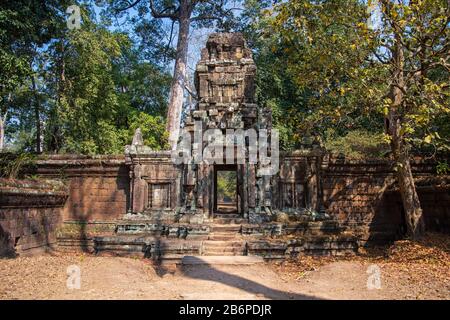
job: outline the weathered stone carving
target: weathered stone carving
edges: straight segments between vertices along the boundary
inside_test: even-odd
[[[132,144],[133,145],[137,145],[142,146],[144,145],[142,133],[140,128],[137,128],[133,137]]]
[[[219,129],[226,134],[226,130],[269,129],[271,125],[271,117],[270,112],[262,113],[255,100],[255,88],[254,83],[256,72],[256,68],[251,51],[247,46],[241,33],[218,33],[210,35],[205,47],[202,51],[201,59],[196,68],[195,81],[198,97],[197,108],[188,115],[185,129],[193,134],[195,124],[201,122],[203,132],[209,129]],[[204,162],[195,167],[189,166],[183,166],[188,173],[185,177],[192,175],[198,178],[193,186],[191,179],[185,178],[183,182],[183,189],[185,193],[185,207],[182,211],[188,210],[192,211],[192,207],[203,214],[206,219],[214,217],[216,212],[215,175],[218,170],[236,170],[238,179],[237,192],[237,206],[238,214],[255,222],[262,221],[261,217],[270,214],[270,178],[259,177],[255,174],[259,166],[249,163],[248,150],[244,150],[245,159],[237,161],[237,149],[234,154],[234,161],[227,161],[226,165],[210,164]],[[226,145],[234,147],[233,150],[238,148],[237,141],[226,141]],[[207,142],[203,141],[203,146],[196,146],[192,149],[204,148]],[[189,208],[191,201],[196,204]]]
[[[210,35],[196,68],[195,83],[198,99],[196,107],[188,115],[185,121],[185,134],[190,135],[191,141],[186,145],[179,144],[179,149],[184,155],[187,150],[185,161],[177,166],[172,163],[169,152],[156,152],[143,145],[143,138],[140,129],[136,130],[132,145],[126,147],[126,161],[130,168],[131,213],[145,213],[160,218],[162,213],[173,216],[180,221],[209,222],[217,213],[217,172],[223,170],[236,171],[237,180],[236,191],[236,213],[251,223],[261,223],[271,219],[273,209],[296,210],[307,208],[318,211],[319,205],[318,158],[291,157],[283,164],[279,176],[271,177],[259,173],[268,166],[261,159],[256,163],[250,161],[250,150],[256,148],[257,142],[243,136],[244,146],[240,145],[236,138],[214,141],[214,146],[225,141],[225,147],[221,143],[219,148],[223,148],[223,163],[199,162],[196,157],[199,153],[204,155],[205,147],[210,147],[215,136],[208,140],[203,134],[209,129],[224,133],[238,131],[243,133],[252,128],[258,136],[265,129],[270,141],[272,126],[271,109],[259,107],[255,99],[255,84],[256,68],[251,51],[247,46],[241,33],[216,33]],[[215,154],[222,149],[214,149],[210,154]],[[202,136],[201,143],[194,137]],[[268,147],[267,156],[271,156],[271,151]],[[232,152],[230,161],[228,150]],[[161,201],[168,204],[162,206]]]
[[[149,148],[138,144],[126,147],[126,156],[125,160],[130,169],[130,207],[128,211],[129,214],[144,214],[155,219],[164,219],[175,215],[176,209],[179,205],[179,193],[180,170],[172,164],[171,153],[167,151],[153,151]]]

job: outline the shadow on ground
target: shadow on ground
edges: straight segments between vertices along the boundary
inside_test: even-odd
[[[274,289],[266,285],[247,278],[220,270],[213,265],[209,264],[201,264],[197,265],[180,265],[178,268],[182,275],[188,278],[218,283],[241,290],[261,298],[276,300],[316,300],[320,299],[317,297]],[[172,273],[171,269],[159,264],[156,268],[157,275],[161,277],[168,273]],[[238,271],[240,267],[247,268],[250,266],[234,266]],[[213,293],[208,299],[216,299]],[[192,259],[198,259],[199,262],[203,260],[199,258],[192,257]]]

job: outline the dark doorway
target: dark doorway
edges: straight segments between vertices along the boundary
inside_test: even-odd
[[[222,214],[238,214],[238,188],[237,165],[225,165],[223,166],[216,166],[214,172],[215,170],[214,179],[214,209],[215,213]]]

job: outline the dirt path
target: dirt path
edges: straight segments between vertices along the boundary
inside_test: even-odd
[[[302,287],[304,293],[308,295],[313,295],[325,299],[361,299],[378,300],[383,299],[404,300],[427,299],[450,299],[450,274],[449,272],[441,278],[435,278],[431,276],[423,278],[410,276],[408,272],[391,265],[378,265],[366,262],[356,261],[339,261],[330,263],[309,274],[298,281],[297,284]],[[374,267],[380,271],[379,282],[368,278],[374,276]],[[368,289],[368,281],[372,286],[379,284],[379,288]]]
[[[165,267],[156,268],[147,260],[111,257],[97,257],[77,255],[48,255],[38,257],[7,260],[0,260],[0,299],[406,299],[427,298],[450,299],[448,281],[429,281],[425,283],[413,283],[389,270],[382,270],[382,290],[367,290],[368,264],[357,261],[345,261],[331,262],[297,280],[278,267],[266,264],[247,266],[194,266],[185,268]],[[81,288],[72,290],[66,288],[67,268],[71,265],[78,265],[81,271]]]

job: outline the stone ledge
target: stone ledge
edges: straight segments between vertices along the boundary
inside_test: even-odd
[[[68,189],[62,182],[53,180],[16,180],[0,179],[0,208],[4,209],[11,208],[29,208],[52,207],[63,207],[68,195]]]
[[[264,263],[264,259],[260,257],[252,256],[204,256],[200,257],[196,256],[186,256],[182,259],[181,264],[186,266],[195,265],[252,265],[257,264]]]

